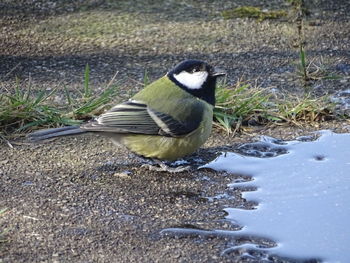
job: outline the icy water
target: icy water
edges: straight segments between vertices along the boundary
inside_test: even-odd
[[[250,181],[231,183],[230,188],[256,189],[255,191],[243,192],[243,198],[257,203],[256,208],[252,210],[233,208],[224,209],[228,212],[227,219],[243,227],[239,231],[231,231],[243,236],[260,237],[272,240],[276,243],[274,247],[264,248],[251,244],[242,245],[247,247],[288,258],[297,259],[314,259],[324,262],[339,262],[346,263],[350,262],[350,134],[338,134],[327,131],[322,131],[318,139],[311,141],[298,140],[285,142],[266,137],[261,142],[243,145],[240,149],[241,154],[233,153],[225,153],[206,166],[215,170],[250,176]],[[227,250],[243,249],[238,246],[233,246]]]

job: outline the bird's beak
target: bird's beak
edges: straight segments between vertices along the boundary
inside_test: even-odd
[[[212,77],[217,77],[226,75],[227,73],[226,71],[219,68],[214,68],[213,72],[210,74]]]

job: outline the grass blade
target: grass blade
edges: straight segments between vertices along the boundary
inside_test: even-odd
[[[84,98],[90,98],[92,94],[92,93],[91,89],[89,85],[90,75],[90,69],[89,64],[86,64],[84,75]]]

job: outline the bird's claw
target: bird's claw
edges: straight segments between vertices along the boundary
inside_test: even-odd
[[[171,167],[161,162],[158,162],[160,163],[156,163],[160,166],[148,164],[144,164],[140,167],[148,169],[151,171],[164,172],[175,173],[189,171],[192,169],[191,166],[185,166]]]

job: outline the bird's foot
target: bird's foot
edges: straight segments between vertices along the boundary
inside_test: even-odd
[[[144,164],[140,167],[149,169],[151,171],[164,172],[175,173],[189,171],[193,168],[190,166],[182,166],[172,167],[167,165],[160,161],[156,161],[156,165],[148,164]]]

